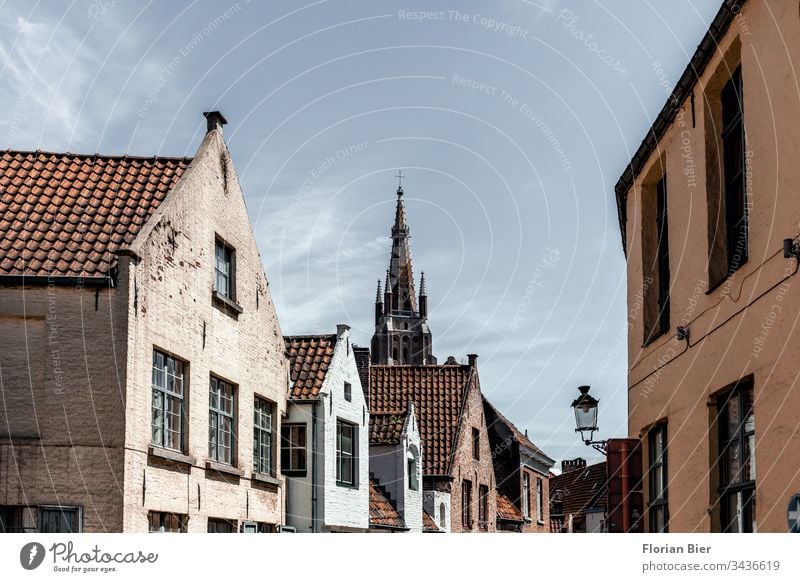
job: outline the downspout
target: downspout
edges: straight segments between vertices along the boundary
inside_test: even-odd
[[[312,463],[311,479],[312,491],[312,533],[318,533],[317,518],[317,456],[316,452],[317,442],[317,412],[318,406],[322,405],[322,398],[312,406],[312,437],[311,441]]]

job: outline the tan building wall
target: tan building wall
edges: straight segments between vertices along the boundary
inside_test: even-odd
[[[627,194],[628,303],[629,311],[629,436],[642,438],[655,422],[667,419],[670,532],[719,531],[719,509],[715,394],[752,374],[755,394],[756,530],[786,532],[786,508],[791,495],[800,491],[800,430],[796,415],[800,409],[800,390],[796,363],[800,354],[800,336],[796,328],[800,311],[800,293],[796,288],[796,261],[782,258],[782,239],[800,236],[800,199],[796,194],[800,166],[794,161],[800,153],[800,112],[794,63],[800,62],[800,17],[796,3],[749,1],[735,18],[693,90],[693,100],[687,97]],[[747,160],[746,177],[749,218],[749,259],[738,271],[715,287],[709,284],[710,200],[719,188],[710,146],[719,130],[718,91],[740,60],[742,69]],[[643,233],[650,229],[656,182],[664,171],[667,176],[670,287],[670,331],[644,347],[644,321],[654,283],[647,283],[643,269],[653,257],[643,257]],[[677,325],[689,329],[689,342],[675,339]],[[643,457],[647,463],[648,454],[646,437]],[[644,482],[645,501],[650,482]]]

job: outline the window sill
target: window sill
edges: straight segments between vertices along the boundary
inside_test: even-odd
[[[337,487],[340,487],[345,489],[358,490],[359,486],[358,485],[341,482],[337,481],[336,483]]]
[[[245,472],[231,465],[211,460],[208,460],[205,466],[207,470],[215,471],[220,473],[238,477],[243,477]]]
[[[281,485],[280,481],[270,475],[262,473],[257,472],[253,472],[251,476],[252,480],[267,484],[272,485],[276,487],[280,487]]]
[[[538,525],[542,526],[546,524],[545,523],[543,520],[539,519],[536,521],[537,525]]]
[[[237,316],[243,313],[243,309],[239,304],[214,289],[212,292],[212,302],[218,307],[227,313]]]
[[[306,477],[307,475],[307,471],[305,470],[282,470],[281,472],[284,476],[293,477]]]
[[[195,458],[180,452],[152,445],[148,449],[148,455],[157,458],[180,464],[190,465],[190,466],[195,464]]]

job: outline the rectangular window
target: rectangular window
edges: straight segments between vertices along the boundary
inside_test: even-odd
[[[212,376],[210,380],[209,407],[209,458],[222,463],[233,464],[234,442],[235,436],[234,413],[234,386],[229,383]]]
[[[39,533],[81,533],[81,512],[79,507],[61,507],[47,506],[39,508]]]
[[[480,460],[480,431],[476,428],[472,428],[472,452],[474,460]]]
[[[188,516],[184,514],[179,514],[164,512],[150,511],[148,514],[149,528],[149,532],[154,533],[187,533]]]
[[[346,382],[344,384],[344,394],[345,400],[349,402],[352,401],[352,387],[350,383]]]
[[[472,515],[471,511],[472,507],[472,483],[468,480],[463,480],[462,483],[461,500],[462,526],[465,528],[472,528]]]
[[[281,428],[281,460],[282,470],[283,474],[306,475],[306,459],[307,455],[306,425],[302,424],[283,424]]]
[[[207,529],[208,533],[236,533],[238,530],[236,521],[223,519],[212,518],[208,518],[208,524]]]
[[[668,481],[667,460],[667,423],[661,423],[650,430],[648,434],[649,464],[648,474],[649,488],[649,500],[648,504],[649,522],[649,531],[655,533],[668,533],[668,508],[667,485]]]
[[[235,264],[235,250],[218,238],[215,243],[215,287],[217,292],[221,295],[233,301],[235,300],[235,274],[234,270]]]
[[[523,516],[529,519],[530,515],[530,478],[528,473],[523,473],[523,485],[522,500]]]
[[[667,200],[667,193],[666,174],[664,174],[656,186],[657,242],[657,262],[658,292],[658,335],[667,333],[670,328],[670,279]]]
[[[152,445],[182,452],[184,448],[185,408],[184,363],[155,349],[153,353],[152,378]]]
[[[544,520],[543,509],[543,483],[542,479],[537,478],[536,485],[536,510],[537,520],[542,521]]]
[[[739,381],[735,388],[718,399],[718,411],[717,420],[719,431],[719,483],[721,528],[721,532],[756,532],[755,499],[755,483],[756,473],[754,444],[755,440],[754,395],[752,379]]]
[[[479,485],[479,494],[478,515],[479,527],[482,529],[488,529],[488,524],[487,518],[488,512],[488,496],[489,494],[487,485]]]
[[[729,276],[748,260],[748,232],[746,198],[746,164],[745,139],[743,117],[743,94],[741,66],[739,66],[721,91],[722,119],[722,132],[721,136],[723,163],[723,181],[725,209],[727,262]]]
[[[261,474],[272,475],[274,470],[273,463],[273,405],[269,402],[260,398],[256,397],[254,403],[254,471]]]
[[[336,479],[338,484],[353,486],[357,486],[356,476],[357,460],[357,426],[337,419],[336,440]]]

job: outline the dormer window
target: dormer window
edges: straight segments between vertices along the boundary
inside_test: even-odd
[[[232,301],[235,301],[235,249],[217,237],[215,244],[215,289],[218,294]]]

